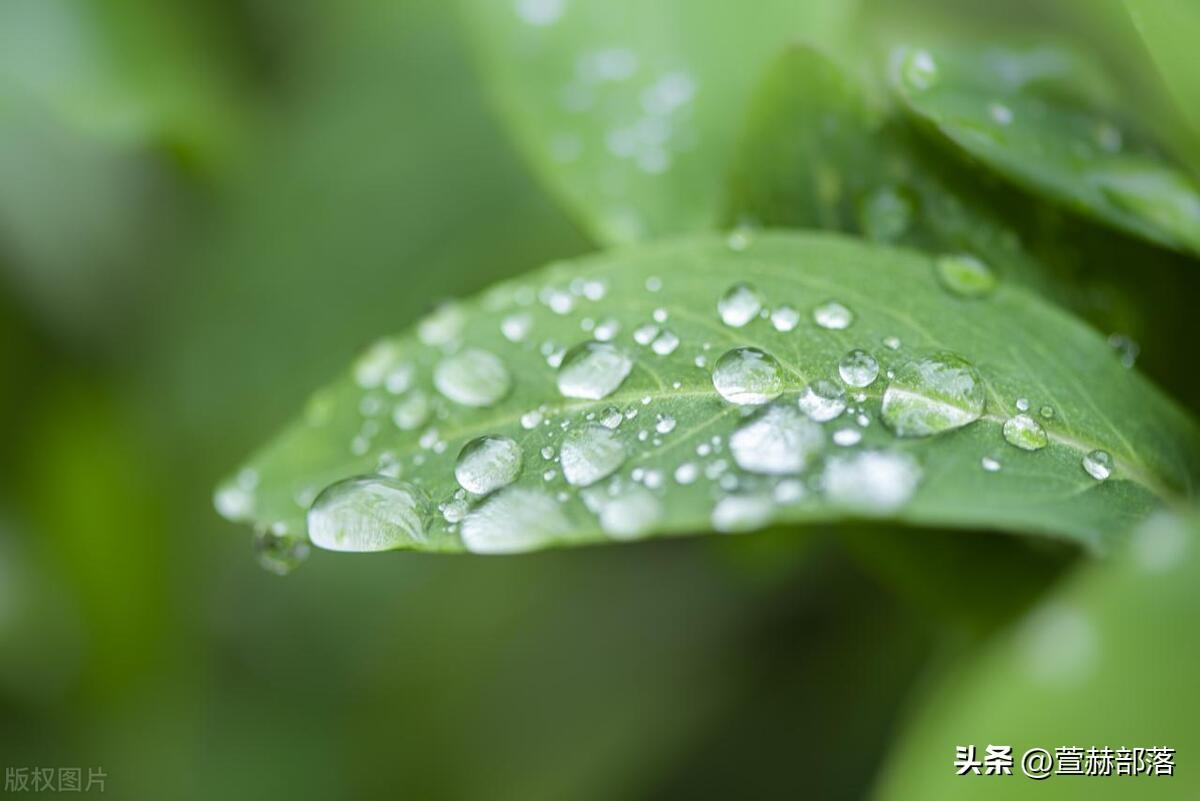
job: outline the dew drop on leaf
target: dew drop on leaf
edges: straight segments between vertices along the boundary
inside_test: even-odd
[[[716,531],[723,533],[737,533],[749,531],[761,527],[770,521],[774,514],[776,508],[772,498],[764,494],[734,494],[724,496],[717,501],[711,513],[711,524]]]
[[[970,254],[949,254],[938,257],[935,261],[935,272],[940,285],[954,295],[965,298],[978,298],[990,294],[996,288],[997,280],[991,268],[983,261]]]
[[[921,478],[921,470],[915,459],[907,454],[899,452],[865,450],[851,454],[832,457],[826,464],[822,477],[822,486],[827,499],[836,504],[869,514],[885,514],[903,506],[916,490]]]
[[[623,350],[610,343],[587,341],[576,346],[566,353],[558,370],[557,385],[560,392],[564,397],[591,400],[599,400],[613,393],[621,385],[632,369],[633,361]]]
[[[627,457],[626,447],[613,430],[601,424],[590,423],[570,430],[564,437],[560,450],[560,464],[565,479],[573,486],[586,487],[614,473],[624,462]]]
[[[501,332],[506,339],[513,343],[524,341],[528,336],[532,328],[533,321],[531,315],[526,312],[518,312],[506,316],[501,322]]]
[[[778,397],[784,390],[784,377],[782,368],[776,359],[764,351],[751,347],[743,347],[728,351],[717,360],[712,373],[713,386],[726,401],[739,405],[762,405]]]
[[[354,552],[373,552],[419,544],[425,541],[428,502],[421,491],[412,484],[383,476],[363,476],[342,480],[324,489],[313,503],[307,515],[308,534],[313,544],[328,550]]]
[[[504,364],[496,355],[481,349],[470,348],[444,358],[435,366],[433,375],[434,385],[441,394],[453,402],[470,407],[485,407],[493,405],[509,393],[512,385],[511,375]]]
[[[763,307],[763,300],[757,289],[746,283],[737,283],[730,287],[720,298],[717,306],[719,315],[723,323],[731,327],[739,328],[744,326],[757,317]]]
[[[797,325],[800,319],[800,312],[792,306],[784,304],[773,309],[770,314],[770,319],[773,326],[777,331],[784,332],[792,331]]]
[[[1023,450],[1034,451],[1044,448],[1048,443],[1048,437],[1042,425],[1032,417],[1026,414],[1020,414],[1008,419],[1003,425],[1002,432],[1005,440],[1010,444]]]
[[[877,379],[879,372],[879,363],[867,350],[855,349],[847,353],[839,363],[839,374],[843,382],[852,387],[861,388],[869,386]]]
[[[914,203],[911,194],[891,185],[884,185],[869,193],[859,206],[858,220],[859,226],[867,238],[879,242],[894,242],[904,235],[910,227],[915,216]]]
[[[1103,450],[1097,449],[1091,451],[1082,458],[1082,467],[1091,477],[1098,481],[1103,481],[1110,477],[1113,471],[1114,463],[1110,454]]]
[[[512,438],[496,435],[485,435],[472,440],[465,445],[458,455],[454,470],[456,479],[462,488],[477,495],[486,495],[515,481],[520,474],[523,463],[523,454],[520,446]]]
[[[558,501],[544,492],[519,486],[509,486],[490,496],[466,515],[461,524],[460,534],[464,547],[471,552],[485,554],[516,553],[534,549],[551,543],[561,538],[571,527]]]
[[[824,422],[834,419],[843,413],[846,408],[846,403],[844,390],[832,381],[820,379],[807,385],[801,393],[798,402],[799,409],[811,420],[818,422]]]
[[[837,301],[829,301],[813,309],[813,320],[819,327],[832,330],[840,330],[848,328],[853,322],[854,316],[850,309]]]
[[[858,428],[850,427],[847,427],[836,430],[832,436],[834,443],[843,447],[849,447],[858,444],[862,438],[862,433]]]
[[[921,91],[926,90],[934,86],[938,78],[938,69],[932,54],[926,49],[907,49],[902,52],[899,68],[899,78],[911,88]]]
[[[825,436],[822,428],[789,404],[772,404],[741,425],[729,438],[729,448],[734,460],[741,468],[750,472],[771,475],[799,474],[824,446]]]
[[[929,436],[964,426],[981,418],[985,407],[985,391],[978,372],[968,361],[953,353],[941,352],[907,362],[896,370],[884,393],[882,407],[882,421],[897,435],[903,437]]]
[[[420,390],[413,390],[406,395],[397,400],[393,407],[392,414],[393,423],[401,430],[410,431],[420,427],[428,420],[431,410],[430,398],[426,393]]]
[[[621,488],[619,493],[600,502],[598,516],[601,528],[607,534],[613,538],[623,540],[637,538],[651,531],[662,515],[662,504],[650,490],[636,484],[632,484]]]
[[[674,352],[680,344],[680,338],[670,330],[664,330],[651,342],[651,348],[656,355],[663,356],[667,356]]]

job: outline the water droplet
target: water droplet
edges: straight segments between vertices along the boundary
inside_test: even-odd
[[[600,414],[599,418],[599,422],[607,428],[612,429],[618,428],[624,418],[619,409],[610,406],[605,408]]]
[[[845,394],[841,387],[831,381],[820,379],[806,386],[798,399],[798,406],[808,418],[817,422],[825,422],[833,419],[842,414],[846,407]]]
[[[1052,406],[1047,405],[1043,405],[1039,411],[1039,413],[1043,419],[1053,419],[1055,415],[1055,412]]]
[[[988,111],[990,116],[997,124],[1006,126],[1012,123],[1014,115],[1011,108],[1004,104],[997,102],[991,102],[988,107]]]
[[[847,307],[835,301],[830,301],[815,308],[813,312],[814,323],[823,328],[833,330],[840,330],[848,328],[853,323],[854,315]]]
[[[928,50],[922,49],[905,50],[902,54],[899,73],[902,80],[912,88],[922,91],[929,89],[938,81],[938,68],[932,55]]]
[[[759,494],[748,494],[744,495],[728,495],[718,500],[711,513],[711,525],[716,531],[724,533],[738,533],[760,528],[770,521],[774,514],[775,504],[770,496]]]
[[[531,550],[555,542],[570,530],[570,525],[558,502],[544,492],[517,486],[510,486],[492,495],[470,512],[462,522],[460,534],[464,546],[471,552],[490,554],[514,553]]]
[[[859,429],[851,427],[847,427],[836,430],[832,437],[835,444],[844,447],[849,447],[858,444],[862,438],[862,434]]]
[[[455,302],[448,302],[440,305],[435,310],[420,321],[417,328],[418,336],[422,343],[431,346],[449,345],[459,339],[466,322],[465,314],[461,306]]]
[[[730,451],[737,465],[747,471],[764,474],[778,475],[799,473],[824,446],[825,435],[820,426],[803,416],[790,405],[774,404],[761,411],[735,431],[729,438]]]
[[[866,237],[876,242],[894,242],[904,235],[909,229],[915,216],[915,202],[910,193],[894,186],[886,185],[873,190],[859,205],[859,225]]]
[[[512,438],[496,435],[485,435],[472,440],[465,445],[458,455],[454,472],[459,485],[468,491],[477,495],[486,495],[515,481],[520,474],[523,462],[523,454],[521,448]]]
[[[974,366],[955,353],[941,352],[920,359],[907,362],[896,371],[883,395],[882,420],[896,435],[903,437],[916,437],[936,434],[964,426],[980,418],[985,408],[985,389]]]
[[[1110,477],[1113,471],[1114,463],[1110,454],[1106,451],[1097,449],[1090,452],[1084,456],[1081,463],[1084,470],[1093,478],[1098,481],[1103,481]]]
[[[777,331],[784,332],[792,331],[798,324],[800,317],[800,312],[792,306],[784,304],[772,310],[770,317],[772,324]]]
[[[371,389],[379,386],[400,358],[401,347],[395,342],[390,340],[381,340],[373,345],[360,357],[356,361],[354,367],[354,375],[356,383],[364,389]]]
[[[867,387],[877,379],[879,372],[879,363],[867,350],[855,349],[847,353],[839,363],[839,374],[843,382],[852,387],[859,388]]]
[[[752,231],[747,227],[741,226],[730,231],[727,236],[726,241],[727,247],[731,250],[737,252],[745,251],[752,244]]]
[[[684,485],[688,485],[694,482],[698,478],[699,470],[697,466],[691,462],[686,462],[679,465],[674,472],[674,477],[677,483]]]
[[[555,458],[556,453],[554,448],[550,446],[543,446],[540,450],[540,454],[544,460],[551,460]]]
[[[667,356],[674,352],[680,343],[679,337],[669,330],[664,330],[652,343],[651,348],[658,356]]]
[[[544,417],[543,412],[539,409],[533,409],[521,415],[520,422],[521,427],[526,430],[532,430],[542,423]]]
[[[981,467],[988,472],[998,472],[1001,468],[1001,463],[994,458],[985,456],[981,460]]]
[[[633,484],[622,488],[619,494],[603,501],[600,506],[599,519],[602,530],[611,537],[622,540],[637,538],[649,532],[662,515],[662,504],[651,491],[637,484]]]
[[[574,486],[587,487],[612,474],[623,464],[627,456],[626,447],[613,430],[598,424],[588,424],[570,430],[563,440],[560,450],[560,464],[566,481]]]
[[[310,552],[309,542],[303,538],[280,533],[271,527],[257,529],[254,536],[253,546],[256,560],[262,568],[277,575],[287,575],[307,559]]]
[[[519,312],[506,316],[501,323],[501,332],[506,339],[513,343],[524,341],[528,336],[533,326],[533,318],[529,313]]]
[[[1030,402],[1025,398],[1018,398],[1015,402],[1015,406],[1018,411],[1025,412],[1029,410],[1030,406]]]
[[[1130,337],[1120,334],[1113,334],[1108,337],[1108,343],[1117,353],[1122,365],[1127,368],[1133,368],[1140,353],[1140,346]]]
[[[636,343],[643,346],[649,346],[659,333],[659,326],[654,323],[645,323],[633,331],[633,338]]]
[[[1031,416],[1024,414],[1019,414],[1009,419],[1004,423],[1002,431],[1005,440],[1010,444],[1027,451],[1035,451],[1045,447],[1048,443],[1048,437],[1043,427]]]
[[[739,405],[761,405],[777,398],[784,390],[784,377],[782,368],[772,356],[756,348],[744,347],[728,351],[717,360],[712,373],[712,381],[715,388],[726,401]]]
[[[991,293],[997,285],[997,279],[989,266],[975,256],[963,253],[939,256],[935,261],[935,273],[939,282],[947,291],[964,298],[979,298]]]
[[[607,342],[615,339],[620,330],[620,322],[613,318],[606,318],[598,322],[595,327],[593,335],[597,341],[603,342]]]
[[[921,478],[921,469],[912,457],[905,453],[885,451],[861,451],[853,454],[833,457],[826,464],[822,479],[822,485],[827,498],[834,503],[867,513],[882,514],[892,511],[904,505],[916,490]]]
[[[762,308],[762,297],[752,285],[745,283],[737,283],[730,287],[719,300],[717,306],[720,318],[728,326],[738,328],[745,326],[758,315]]]
[[[626,353],[610,343],[588,341],[574,347],[564,357],[557,376],[557,384],[560,392],[564,397],[591,400],[598,400],[608,396],[621,385],[632,369],[633,361]]]
[[[393,407],[392,416],[393,423],[402,430],[409,431],[420,427],[428,420],[431,410],[430,400],[427,394],[419,390],[414,390],[398,400]]]
[[[495,355],[481,349],[469,348],[441,360],[434,369],[433,382],[438,391],[451,401],[470,407],[485,407],[493,405],[509,393],[512,385],[511,377],[503,362]]]
[[[221,516],[231,521],[240,522],[249,519],[254,513],[257,501],[255,492],[259,479],[257,471],[247,468],[240,471],[235,478],[218,489],[214,497],[215,508]]]
[[[898,337],[892,336],[888,336],[882,340],[884,345],[891,350],[895,351],[900,349],[902,345],[901,341]]]
[[[654,276],[649,276],[646,280],[644,285],[647,291],[654,293],[659,292],[663,286],[662,280],[658,277]]]
[[[676,426],[676,422],[675,418],[669,415],[659,415],[657,419],[655,429],[657,433],[665,435],[672,432]]]
[[[316,498],[307,515],[308,534],[313,544],[328,550],[354,552],[367,552],[394,549],[425,542],[428,503],[419,489],[409,483],[382,476],[363,476],[343,480],[328,487]]]

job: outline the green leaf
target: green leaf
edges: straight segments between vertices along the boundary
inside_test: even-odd
[[[753,14],[730,14],[727,4],[713,0],[673,0],[651,3],[622,0],[600,3],[567,3],[560,0],[521,0],[499,3],[488,0],[465,0],[464,16],[479,50],[483,74],[517,140],[542,178],[598,241],[619,243],[711,226],[718,211],[720,184],[747,95],[766,63],[789,38],[803,36],[826,42],[839,37],[856,4],[839,0],[820,0],[803,4],[777,0],[757,4]]]
[[[1196,429],[1182,413],[1135,372],[1126,370],[1096,333],[1017,286],[1004,282],[987,298],[966,298],[944,289],[928,256],[822,235],[763,233],[750,242],[703,236],[626,249],[556,265],[434,314],[410,334],[374,345],[348,374],[313,397],[304,416],[218,490],[217,507],[228,517],[256,523],[285,538],[305,533],[305,510],[323,488],[363,474],[396,474],[402,479],[342,485],[317,499],[321,541],[336,548],[462,550],[464,536],[475,550],[508,550],[856,517],[888,517],[914,524],[1040,532],[1099,549],[1166,498],[1190,493],[1200,451]],[[463,482],[482,493],[503,483],[506,463],[517,480],[481,501],[458,488],[454,461],[467,444],[485,435],[510,438],[521,451],[518,462],[505,442],[491,443],[494,471]],[[1027,401],[1045,429],[1047,445],[1033,453],[1006,443],[1000,429]],[[868,350],[880,364],[880,376],[865,389],[847,388],[844,401],[853,410],[821,426],[797,414],[802,407],[821,420],[836,410],[842,379],[861,385],[870,375],[869,362],[840,363],[855,347]],[[1105,482],[1090,477],[1080,462],[1094,448],[1111,453],[1115,467]],[[596,350],[593,372],[578,371],[579,346],[611,336],[612,351]],[[779,392],[779,401],[760,411],[722,399],[761,400]],[[891,383],[891,406],[881,423],[881,397]],[[770,321],[756,307],[759,298],[773,311]],[[984,458],[1000,463],[998,472],[982,468]],[[914,435],[960,425],[935,436]]]
[[[1174,98],[1176,107],[1190,125],[1193,145],[1200,145],[1200,70],[1196,70],[1194,49],[1200,38],[1200,6],[1187,0],[1124,0],[1124,5],[1168,89]]]
[[[1051,775],[1044,783],[1020,777],[1019,759],[1027,748],[1126,748],[1171,747],[1181,756],[1200,749],[1200,694],[1195,693],[1195,663],[1200,657],[1200,637],[1195,626],[1185,624],[1200,611],[1196,588],[1200,578],[1200,521],[1162,515],[1151,519],[1136,531],[1120,557],[1089,565],[986,649],[931,686],[932,693],[913,708],[919,711],[884,774],[876,799],[930,799],[975,798],[1125,799],[1135,783],[1137,798],[1190,798],[1200,792],[1197,773],[1176,768],[1176,776],[1094,776],[1087,778]],[[980,756],[988,744],[1013,745],[1017,761],[1012,777],[957,776],[952,766],[956,745],[976,744]]]
[[[1200,189],[1188,174],[1170,162],[1140,132],[1135,122],[1097,104],[1085,89],[1073,89],[1073,72],[1052,48],[985,48],[982,53],[910,48],[899,52],[894,60],[894,82],[898,96],[914,118],[934,128],[966,154],[1013,183],[1127,233],[1164,246],[1196,254],[1200,252]]]

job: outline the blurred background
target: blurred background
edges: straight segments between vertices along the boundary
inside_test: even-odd
[[[0,766],[102,766],[108,795],[119,798],[685,799],[865,796],[919,689],[948,662],[1015,617],[1076,559],[1071,551],[996,535],[965,542],[953,533],[904,532],[939,558],[915,565],[884,531],[770,533],[736,542],[698,540],[505,558],[317,555],[284,579],[257,567],[250,535],[212,512],[211,487],[371,340],[405,326],[444,298],[594,247],[529,176],[493,112],[452,4],[374,1],[2,0],[0,21],[0,411],[11,423],[0,447]],[[1021,13],[1073,26],[1072,2],[1050,13],[1029,2]],[[1000,13],[983,3],[961,16],[986,28]],[[1100,12],[1085,33],[1110,44]],[[878,2],[877,16],[903,18],[905,10]]]

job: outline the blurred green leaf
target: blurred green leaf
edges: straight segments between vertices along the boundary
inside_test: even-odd
[[[1176,102],[1176,106],[1190,125],[1193,146],[1200,146],[1200,73],[1195,64],[1195,47],[1200,38],[1200,6],[1188,0],[1124,0],[1124,4],[1161,76]]]
[[[1200,640],[1194,627],[1186,624],[1200,609],[1195,589],[1200,579],[1200,525],[1195,517],[1184,521],[1164,515],[1150,519],[1136,532],[1119,558],[1089,566],[976,658],[959,667],[942,683],[933,683],[883,777],[877,799],[903,799],[998,798],[1083,799],[1182,799],[1195,797],[1200,785],[1195,773],[1182,768],[1184,758],[1200,746],[1195,722],[1200,712],[1200,696],[1195,691],[1195,662],[1200,656]],[[1052,776],[1039,783],[1021,776],[999,777],[956,776],[952,765],[956,746],[975,744],[981,755],[988,744],[1013,745],[1017,760],[1026,749],[1170,747],[1178,750],[1176,776]]]
[[[1191,491],[1200,441],[1191,422],[1137,374],[1124,368],[1097,334],[1015,285],[1003,284],[988,298],[965,298],[944,288],[946,266],[916,253],[867,246],[837,237],[765,232],[749,241],[691,238],[563,263],[434,314],[411,335],[379,342],[357,362],[351,374],[313,396],[303,419],[250,461],[216,496],[222,513],[295,536],[305,532],[305,510],[326,486],[307,531],[320,545],[347,550],[404,549],[504,551],[707,530],[744,530],[768,524],[879,515],[911,523],[1040,532],[1099,549],[1165,498]],[[879,377],[861,390],[840,383],[863,384],[839,363],[853,348],[868,348],[878,360]],[[1036,440],[1044,427],[1047,446],[1033,453],[1006,443],[1000,429],[1019,409],[1033,407],[1020,422]],[[1092,449],[1106,449],[1116,460],[1113,478],[1097,482],[1080,464]],[[508,439],[487,444],[486,457],[456,474],[456,456],[484,435]],[[982,412],[981,421],[932,437],[911,436],[920,425],[965,424]],[[826,421],[852,410],[827,428],[843,430],[840,446],[796,407]],[[929,353],[949,349],[977,365],[977,373]],[[779,394],[781,401],[747,419],[748,401],[761,403]],[[888,425],[872,422],[890,385]],[[997,460],[999,471],[980,467],[984,458]]]
[[[894,82],[898,95],[914,118],[930,125],[967,154],[1010,181],[1125,232],[1171,248],[1200,254],[1200,190],[1189,175],[1160,155],[1131,120],[1092,104],[1087,89],[1072,90],[1074,68],[1052,48],[1039,46],[1022,49],[994,47],[970,52],[908,48],[898,52],[893,60]]]
[[[856,3],[838,0],[809,0],[803,3],[774,0],[756,5],[753,13],[731,13],[728,4],[713,0],[674,0],[667,2],[566,3],[562,0],[521,0],[499,3],[482,0],[466,0],[463,15],[478,44],[482,68],[504,116],[537,172],[594,236],[602,242],[624,242],[711,226],[718,211],[720,183],[748,91],[781,45],[796,37],[828,42],[841,40]]]

